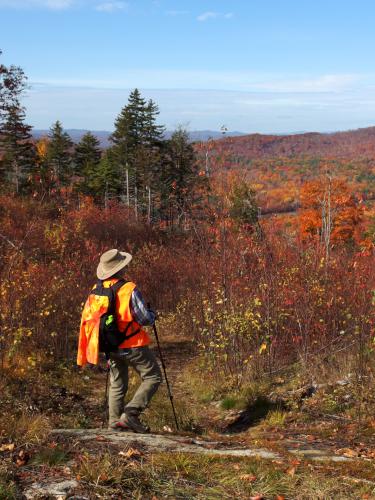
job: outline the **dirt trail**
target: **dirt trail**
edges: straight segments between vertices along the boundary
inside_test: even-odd
[[[281,437],[276,431],[272,440],[261,440],[259,445],[250,433],[251,424],[231,434],[210,431],[210,425],[215,426],[218,418],[225,419],[225,414],[231,414],[221,409],[219,405],[199,402],[205,414],[204,419],[207,431],[204,437],[182,432],[178,434],[166,433],[142,435],[97,428],[91,429],[57,429],[52,431],[51,439],[54,446],[68,447],[72,452],[72,456],[101,453],[105,450],[115,457],[133,450],[149,456],[154,453],[181,454],[235,458],[239,459],[248,457],[272,463],[285,464],[296,462],[336,464],[345,474],[344,467],[345,463],[359,463],[359,458],[335,452],[335,447],[322,440],[311,440],[311,436],[285,431]],[[71,495],[79,486],[79,480],[66,471],[74,466],[74,459],[68,467],[44,469],[43,475],[37,474],[32,481],[26,479],[23,490],[24,498],[30,499],[39,498],[79,498]],[[191,405],[197,404],[196,394],[189,394],[183,369],[187,360],[191,361],[197,355],[191,340],[162,339],[162,348],[169,376],[176,399],[183,398]],[[93,394],[87,410],[93,414],[92,423],[99,422],[98,392]],[[98,371],[91,376],[102,383],[103,374]],[[232,415],[242,416],[240,411]]]

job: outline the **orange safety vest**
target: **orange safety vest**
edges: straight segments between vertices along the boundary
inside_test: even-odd
[[[78,345],[77,364],[83,366],[88,363],[94,364],[98,364],[99,360],[99,335],[100,319],[103,314],[107,312],[109,304],[109,298],[105,296],[101,296],[90,294],[86,301],[82,314]],[[126,282],[118,291],[116,295],[116,318],[119,332],[126,332],[127,337],[138,330],[136,334],[125,340],[118,348],[131,348],[149,345],[151,341],[149,335],[133,318],[130,307],[131,295],[136,287],[135,283],[130,282]],[[107,288],[116,283],[118,279],[110,279],[103,281],[103,286]]]

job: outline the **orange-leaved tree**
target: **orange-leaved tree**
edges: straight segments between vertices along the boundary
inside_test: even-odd
[[[346,181],[342,179],[332,177],[327,175],[319,179],[307,182],[302,186],[300,195],[301,205],[301,209],[299,213],[299,219],[301,235],[304,240],[314,237],[319,238],[321,242],[327,246],[332,243],[346,242],[354,239],[356,226],[361,222],[363,212],[362,207],[354,195]]]

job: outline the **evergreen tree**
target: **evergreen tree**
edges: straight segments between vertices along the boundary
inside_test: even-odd
[[[25,113],[23,107],[15,107],[7,109],[7,117],[2,130],[2,145],[3,151],[2,168],[6,173],[6,177],[13,184],[16,193],[20,193],[30,186],[32,173],[35,168],[36,158],[36,153],[34,145],[32,141],[31,130],[32,127],[24,123]]]
[[[159,146],[162,141],[163,141],[165,132],[165,127],[160,125],[156,125],[156,120],[160,112],[158,106],[150,99],[147,104],[146,109],[145,132],[145,138],[148,142],[151,147]]]
[[[85,181],[81,186],[81,191],[93,197],[98,201],[103,202],[106,204],[111,198],[118,197],[122,186],[120,173],[117,163],[113,158],[110,149],[103,156],[99,162],[91,164],[87,168],[85,176]]]
[[[65,184],[68,180],[72,172],[72,157],[71,152],[73,145],[73,143],[69,135],[63,131],[62,125],[58,120],[50,129],[48,149],[47,154],[48,162],[54,173],[55,182],[59,185]]]
[[[194,149],[190,141],[187,131],[180,127],[172,135],[169,141],[166,142],[165,157],[159,172],[159,187],[161,195],[161,207],[164,211],[168,206],[168,212],[171,213],[171,209],[176,213],[179,221],[189,208],[191,204],[194,190],[194,185],[197,179],[197,166]]]
[[[155,167],[159,160],[161,143],[164,131],[163,127],[156,125],[156,119],[159,112],[157,106],[151,100],[147,102],[141,95],[137,88],[130,93],[127,105],[121,111],[115,122],[115,130],[110,139],[113,144],[113,154],[125,177],[125,170],[127,170],[131,179],[133,189],[140,193],[143,188],[149,185],[152,179]]]
[[[129,94],[128,103],[121,111],[115,122],[115,130],[110,139],[114,145],[113,151],[115,157],[120,164],[134,170],[134,166],[136,159],[137,150],[143,143],[143,138],[146,120],[145,116],[146,102],[141,96],[139,91],[136,89]]]
[[[27,85],[27,79],[22,69],[19,67],[12,65],[8,67],[0,63],[0,171],[3,182],[11,181],[17,193],[25,188],[35,163],[35,151],[31,137],[31,127],[25,123],[25,110],[21,103],[21,96]]]
[[[27,79],[22,68],[12,65],[8,67],[0,63],[0,136],[2,132],[2,128],[7,120],[9,111],[15,108],[19,109],[21,106],[20,100],[23,93],[27,86]],[[0,49],[0,57],[2,53]]]
[[[74,155],[75,171],[78,175],[82,175],[85,169],[96,164],[100,161],[101,155],[100,142],[91,132],[87,132],[81,139],[79,143],[75,147]]]

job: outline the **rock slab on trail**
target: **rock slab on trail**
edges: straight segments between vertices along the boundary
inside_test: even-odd
[[[212,455],[232,456],[241,457],[256,457],[274,460],[280,459],[280,455],[272,451],[260,448],[252,448],[224,447],[223,443],[200,440],[193,438],[174,435],[144,434],[137,434],[130,432],[118,432],[106,429],[58,429],[53,431],[53,434],[57,435],[73,437],[80,441],[91,441],[99,439],[110,443],[136,445],[138,442],[152,451],[162,451],[184,453],[194,453]]]

